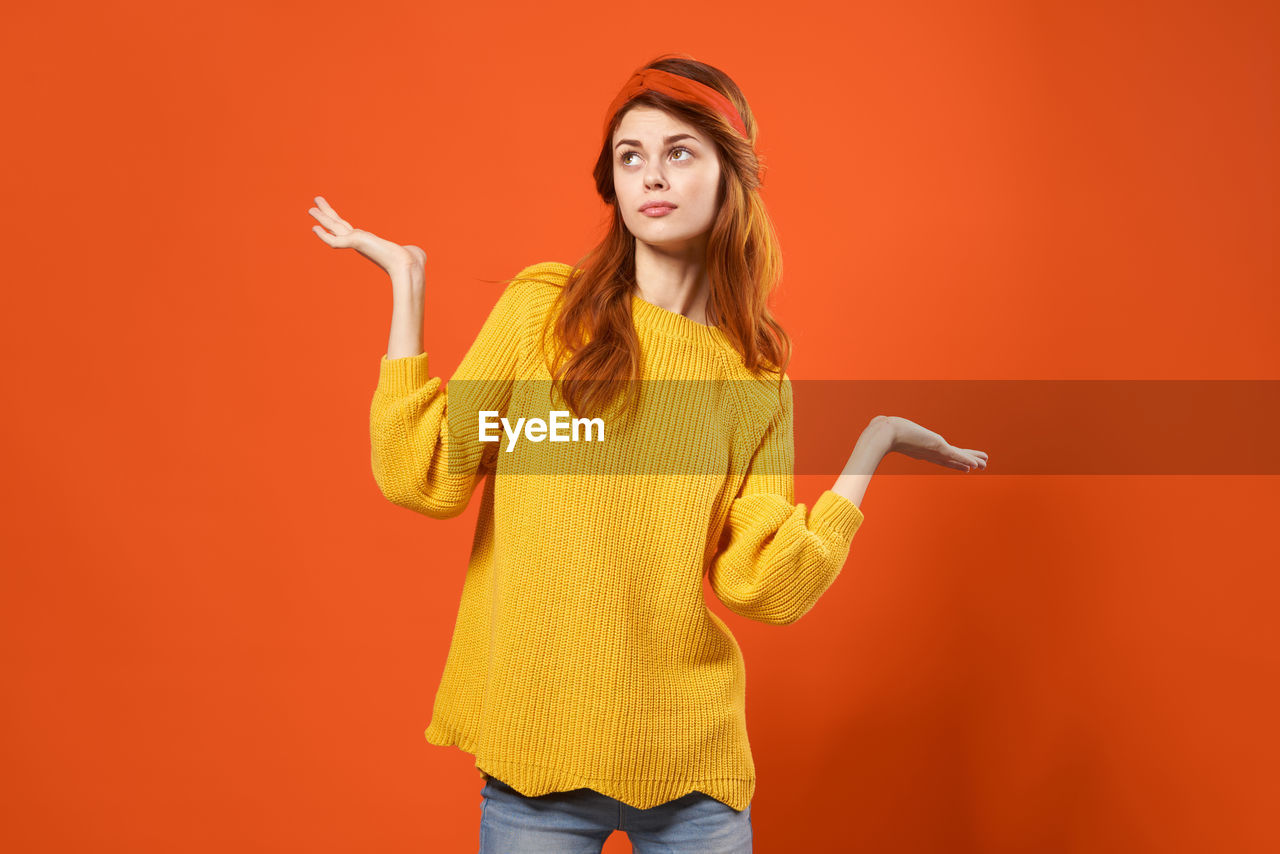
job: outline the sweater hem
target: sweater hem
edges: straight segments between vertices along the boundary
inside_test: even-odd
[[[586,788],[638,809],[648,809],[676,800],[696,791],[707,795],[741,812],[751,803],[756,783],[755,777],[722,776],[691,779],[616,777],[596,776],[532,762],[503,760],[478,754],[472,739],[432,722],[424,732],[427,743],[444,747],[454,746],[475,757],[475,766],[483,779],[495,777],[525,797],[536,797],[546,794]]]

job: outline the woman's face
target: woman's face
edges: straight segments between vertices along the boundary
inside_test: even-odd
[[[645,106],[634,106],[626,112],[613,136],[613,177],[617,202],[626,227],[637,240],[669,250],[687,249],[704,242],[717,214],[720,165],[715,145],[692,125],[663,111]],[[654,211],[662,215],[645,214],[640,208],[648,202],[669,202],[673,207]]]

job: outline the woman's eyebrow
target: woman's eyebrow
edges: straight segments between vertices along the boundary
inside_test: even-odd
[[[694,135],[687,133],[682,133],[664,137],[664,144],[669,144],[675,141],[686,138],[696,141],[700,141]],[[642,147],[641,141],[631,139],[622,139],[615,145],[615,149],[625,144],[629,144]]]

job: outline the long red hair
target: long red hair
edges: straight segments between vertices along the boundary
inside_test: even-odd
[[[641,104],[663,110],[698,128],[716,146],[720,161],[719,210],[709,234],[706,263],[710,286],[707,321],[719,327],[740,353],[745,367],[754,373],[777,373],[779,390],[791,355],[791,340],[769,310],[767,298],[781,280],[782,258],[778,239],[759,192],[760,162],[754,149],[758,129],[744,95],[728,75],[685,54],[665,54],[645,65],[690,78],[720,91],[734,104],[746,125],[748,137],[744,140],[722,116],[706,107],[647,90],[628,101],[613,118],[594,169],[597,192],[612,211],[612,221],[605,237],[573,266],[551,309],[556,344],[554,361],[548,368],[561,398],[576,413],[605,410],[623,382],[631,389],[627,406],[635,400],[642,371],[640,345],[631,314],[631,296],[635,287],[635,237],[627,230],[617,204],[610,141],[626,111]],[[548,328],[544,326],[542,338],[544,354]]]

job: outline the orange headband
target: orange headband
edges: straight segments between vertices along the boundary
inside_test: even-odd
[[[607,139],[609,129],[616,112],[632,98],[645,90],[657,91],[679,99],[704,105],[723,115],[743,137],[747,136],[745,124],[737,110],[726,97],[714,89],[696,80],[655,68],[643,68],[635,72],[622,88],[610,105],[606,115],[604,130]]]

